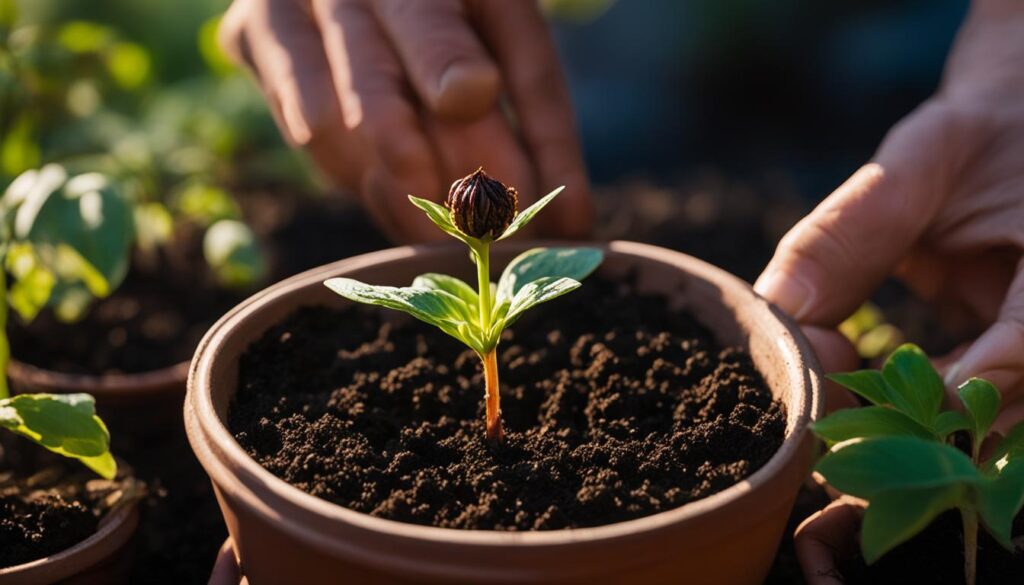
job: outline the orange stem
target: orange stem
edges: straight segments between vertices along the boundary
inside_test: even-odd
[[[486,437],[494,445],[501,445],[504,441],[504,432],[501,418],[500,401],[500,391],[496,350],[493,349],[482,357],[484,367],[486,407]]]

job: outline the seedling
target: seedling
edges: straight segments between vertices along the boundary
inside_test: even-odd
[[[131,239],[131,224],[128,206],[111,182],[101,175],[93,174],[70,177],[62,167],[50,165],[21,174],[9,187],[0,201],[0,383],[0,426],[25,437],[60,455],[77,459],[104,478],[111,479],[116,475],[117,465],[109,450],[109,431],[95,412],[93,397],[87,394],[22,394],[10,397],[6,374],[10,356],[6,328],[9,309],[13,308],[26,320],[31,320],[41,308],[59,296],[61,303],[75,305],[76,291],[97,296],[107,295],[125,274]],[[12,286],[7,288],[8,274],[13,277]]]
[[[965,570],[967,585],[975,584],[978,522],[1004,547],[1014,551],[1011,535],[1013,520],[1024,505],[1024,422],[1014,427],[988,457],[982,458],[982,446],[1000,410],[1000,393],[990,382],[974,377],[960,386],[957,393],[964,411],[942,409],[945,386],[926,356],[918,347],[908,343],[899,347],[884,364],[881,371],[867,370],[828,376],[833,380],[867,400],[872,406],[837,411],[814,424],[813,431],[831,447],[829,452],[818,464],[817,469],[836,489],[868,501],[861,528],[861,547],[866,563],[873,563],[892,548],[916,535],[944,510],[959,509],[963,521]],[[950,444],[953,433],[967,431],[971,441],[970,456]]]
[[[485,380],[486,418],[486,435],[491,444],[501,444],[504,439],[500,408],[499,379],[496,349],[502,332],[532,307],[565,294],[581,286],[580,281],[596,269],[603,259],[602,251],[594,248],[535,248],[522,253],[506,266],[497,284],[490,280],[489,255],[491,243],[510,237],[524,226],[563,190],[558,188],[521,212],[517,212],[517,195],[515,190],[490,177],[480,170],[453,183],[444,206],[409,195],[410,201],[419,208],[443,231],[466,244],[477,270],[477,289],[452,276],[430,273],[417,276],[410,287],[375,286],[346,278],[334,278],[325,282],[326,286],[347,299],[402,311],[435,326],[473,349],[482,361]]]

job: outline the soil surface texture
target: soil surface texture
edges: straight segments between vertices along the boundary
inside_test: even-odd
[[[493,449],[484,438],[482,370],[475,354],[435,329],[393,313],[361,306],[347,309],[302,308],[248,349],[240,363],[240,390],[230,412],[230,428],[247,452],[273,473],[313,495],[374,516],[412,523],[464,529],[543,530],[602,525],[654,514],[721,491],[756,471],[783,443],[785,410],[772,396],[747,353],[736,347],[721,347],[691,314],[671,311],[664,297],[634,295],[631,286],[590,278],[578,291],[535,309],[506,332],[499,350],[507,444]]]
[[[892,550],[871,566],[866,565],[861,556],[850,559],[839,568],[849,585],[903,585],[911,583],[927,583],[933,585],[963,585],[965,581],[963,563],[963,530],[959,511],[944,512],[932,524],[916,537]],[[1024,548],[1011,553],[998,544],[983,528],[978,529],[977,585],[1008,585],[1021,583],[1024,578]],[[1019,514],[1015,520],[1013,534],[1018,543],[1024,536],[1024,514]]]
[[[0,444],[0,568],[27,563],[65,550],[85,540],[96,532],[100,520],[116,506],[138,496],[143,488],[127,476],[129,470],[123,465],[116,480],[104,480],[76,462],[66,461],[19,437],[7,436]]]

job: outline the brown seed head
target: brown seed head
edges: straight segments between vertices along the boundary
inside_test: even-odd
[[[449,212],[451,220],[460,231],[467,235],[477,239],[492,240],[500,236],[512,222],[517,212],[517,194],[516,190],[489,176],[481,168],[473,173],[454,182],[451,187],[445,205]]]

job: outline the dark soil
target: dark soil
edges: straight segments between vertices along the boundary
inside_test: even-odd
[[[90,374],[152,371],[191,359],[198,341],[218,318],[253,291],[231,291],[218,287],[201,256],[201,230],[186,225],[180,227],[173,243],[152,256],[137,253],[128,277],[111,297],[97,301],[82,320],[73,324],[60,323],[48,310],[26,327],[15,318],[9,331],[16,359],[59,372]],[[387,246],[360,210],[349,203],[337,200],[300,199],[276,193],[253,192],[241,196],[245,216],[265,245],[271,265],[269,283],[328,262]]]
[[[904,585],[910,583],[927,583],[933,585],[964,585],[962,522],[958,511],[949,511],[941,515],[918,536],[895,548],[869,567],[860,556],[850,559],[839,568],[850,585]],[[1024,578],[1024,548],[1019,547],[1014,555],[1002,547],[983,529],[979,529],[978,544],[977,585],[1003,585],[1020,584]],[[1019,543],[1024,536],[1024,514],[1020,514],[1015,520],[1013,533]]]
[[[663,297],[633,295],[630,287],[594,279],[575,292],[535,310],[507,332],[500,349],[506,445],[492,449],[483,437],[482,375],[476,355],[429,326],[372,308],[359,307],[338,311],[322,308],[302,308],[252,346],[240,363],[240,389],[230,413],[230,428],[244,448],[270,471],[311,494],[370,515],[418,524],[467,529],[540,530],[601,525],[654,514],[721,491],[757,470],[775,453],[783,440],[785,415],[742,348],[721,347],[690,314],[670,311]]]
[[[114,481],[103,480],[79,464],[59,458],[22,438],[7,436],[0,447],[0,567],[14,566],[49,556],[69,548],[93,535],[101,519],[117,505],[122,505],[142,491],[138,483],[127,477],[131,471],[123,466]]]

